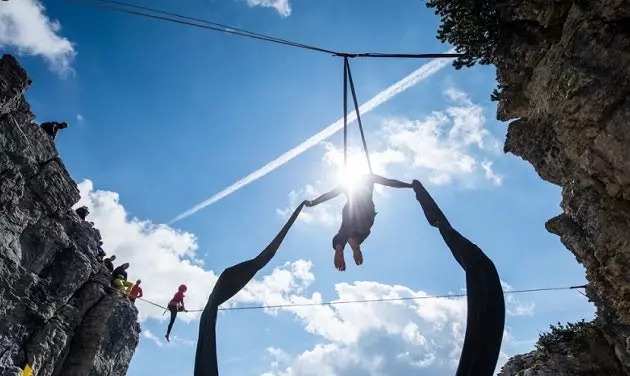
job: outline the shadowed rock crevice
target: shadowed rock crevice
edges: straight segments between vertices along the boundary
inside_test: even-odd
[[[23,96],[31,81],[12,55],[4,55],[0,61],[0,375],[18,376],[27,361],[31,364],[37,376],[124,376],[139,340],[140,327],[137,321],[138,310],[125,299],[121,299],[110,286],[110,274],[96,258],[100,233],[91,224],[79,218],[72,208],[80,198],[77,186],[67,171],[56,149],[53,137],[32,121],[35,117]]]

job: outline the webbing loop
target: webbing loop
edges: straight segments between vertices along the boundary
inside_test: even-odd
[[[349,65],[348,56],[344,56],[344,105],[343,103],[344,111],[344,168],[347,168],[347,87],[349,82],[358,124],[362,140],[363,147],[370,173],[372,174],[373,172],[370,159],[362,123],[356,92]]]
[[[343,106],[344,128],[344,169],[348,168],[347,167],[347,95],[348,73],[348,61],[346,56],[344,59],[344,72],[343,77],[344,75],[343,94]]]

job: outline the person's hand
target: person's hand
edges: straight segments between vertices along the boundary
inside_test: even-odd
[[[305,202],[304,202],[306,207],[311,207],[313,206],[313,202],[309,200],[305,200]]]

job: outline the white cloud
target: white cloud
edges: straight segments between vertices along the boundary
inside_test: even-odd
[[[532,316],[534,313],[535,303],[531,302],[525,303],[521,302],[514,294],[506,294],[505,300],[506,308],[506,314],[513,316]],[[501,280],[501,284],[504,291],[507,292],[513,291],[513,287]]]
[[[143,338],[145,338],[153,342],[159,347],[163,347],[164,345],[164,343],[155,335],[148,329],[143,329],[141,334]]]
[[[167,305],[181,283],[188,285],[187,300],[194,302],[205,302],[217,277],[213,272],[207,271],[195,264],[198,245],[196,237],[192,234],[176,230],[166,225],[156,225],[149,221],[129,218],[125,209],[119,202],[118,194],[110,191],[94,190],[93,183],[88,179],[78,185],[81,196],[78,206],[86,205],[90,212],[87,220],[94,222],[103,237],[103,247],[108,255],[116,255],[116,266],[125,262],[130,262],[129,280],[142,279],[142,283],[144,298],[161,305]],[[136,302],[140,312],[140,319],[152,318],[163,319],[163,310],[140,301]],[[197,314],[189,314],[178,315],[183,321],[191,321]]]
[[[175,335],[171,335],[170,342],[161,339],[148,329],[143,328],[141,333],[141,337],[151,341],[159,347],[169,346],[171,347],[179,345],[183,345],[189,347],[195,346],[196,342],[186,339],[180,337]]]
[[[432,298],[426,299],[308,307],[287,307],[274,310],[273,314],[290,313],[300,321],[307,332],[320,337],[321,342],[309,349],[292,353],[274,346],[267,348],[267,356],[270,366],[264,376],[311,376],[324,374],[333,376],[418,374],[443,375],[452,375],[459,359],[466,326],[466,299]],[[404,286],[363,281],[352,284],[340,283],[334,286],[339,300],[355,300],[389,298],[430,297],[426,292],[413,290]],[[315,292],[310,299],[303,295],[287,296],[285,303],[315,303],[323,301],[321,295]],[[504,336],[504,347],[509,344],[511,336],[506,332]],[[503,351],[497,369],[508,359]]]
[[[251,7],[255,7],[257,6],[271,8],[276,9],[277,13],[284,17],[288,17],[291,13],[292,10],[290,5],[289,0],[247,0],[248,5]]]
[[[70,67],[76,53],[72,44],[68,39],[59,35],[61,27],[59,21],[49,19],[45,13],[45,8],[39,0],[13,0],[1,3],[0,10],[0,48],[16,48],[19,54],[41,56],[47,61],[53,70],[62,75],[68,74]]]
[[[479,170],[477,166],[481,165],[484,172],[483,177],[495,185],[501,185],[501,178],[492,171],[492,162],[485,159],[480,163],[478,153],[491,154],[496,153],[501,145],[489,132],[485,127],[485,118],[481,107],[471,102],[470,98],[464,93],[452,88],[445,91],[446,96],[454,103],[442,111],[435,111],[422,120],[412,120],[404,118],[391,118],[386,120],[383,128],[389,147],[402,152],[409,157],[412,166],[428,174],[428,179],[432,184],[441,185],[450,183],[457,178],[475,177]]]
[[[407,156],[400,150],[388,147],[383,150],[370,151],[370,163],[375,174],[383,175],[387,175],[387,168],[391,165],[404,163],[408,161]],[[332,168],[335,172],[335,177],[343,174],[345,169],[344,164],[344,156],[342,148],[336,148],[331,142],[324,142],[323,144],[325,151],[323,158],[324,163],[328,169]],[[355,173],[369,173],[369,167],[367,163],[367,159],[363,150],[356,147],[348,147],[348,154],[347,169]]]
[[[176,344],[180,344],[185,346],[192,347],[196,346],[196,342],[194,341],[183,338],[176,335],[173,335],[173,336],[168,339],[170,339],[170,343]]]
[[[484,160],[481,164],[482,167],[484,171],[484,177],[489,180],[495,185],[499,186],[503,184],[502,183],[503,176],[494,172],[492,169],[493,162],[491,161]]]
[[[333,226],[341,222],[341,215],[339,210],[335,210],[337,206],[334,202],[327,202],[311,208],[307,210],[302,211],[298,217],[298,221],[302,221],[308,223],[317,223],[329,227]],[[289,205],[283,209],[277,209],[277,213],[284,218],[288,218],[294,210],[302,201],[314,199],[326,191],[321,190],[323,184],[320,182],[316,182],[317,188],[309,184],[303,189],[291,191],[289,194]],[[332,190],[334,187],[330,187]]]
[[[157,225],[145,220],[130,218],[115,192],[95,190],[90,180],[86,180],[78,185],[82,197],[76,206],[88,206],[90,213],[86,219],[93,222],[100,232],[103,239],[103,246],[108,255],[116,255],[115,265],[130,262],[129,275],[130,280],[142,279],[143,298],[165,307],[181,283],[188,285],[185,301],[189,310],[202,309],[217,278],[217,274],[202,267],[203,263],[196,253],[198,246],[196,238],[193,234],[176,230],[166,225]],[[254,280],[242,291],[225,305],[230,306],[242,301],[274,304],[279,301],[284,301],[286,294],[297,293],[314,279],[310,269],[310,263],[302,260],[298,260],[274,271],[259,280]],[[164,320],[168,317],[162,315],[164,310],[139,300],[136,304],[140,313],[139,319],[142,321],[148,318]],[[199,316],[199,312],[180,313],[177,317],[189,323]]]
[[[84,118],[81,114],[77,114],[76,117],[76,118],[78,122],[82,122],[84,119]]]

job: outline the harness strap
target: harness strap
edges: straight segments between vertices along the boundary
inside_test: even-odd
[[[344,110],[344,168],[347,168],[347,124],[348,126],[347,117],[347,87],[349,82],[352,95],[354,107],[361,136],[364,151],[370,173],[373,173],[370,159],[360,114],[356,92],[351,73],[348,56],[344,56],[344,83],[343,90],[344,100],[343,104]]]

